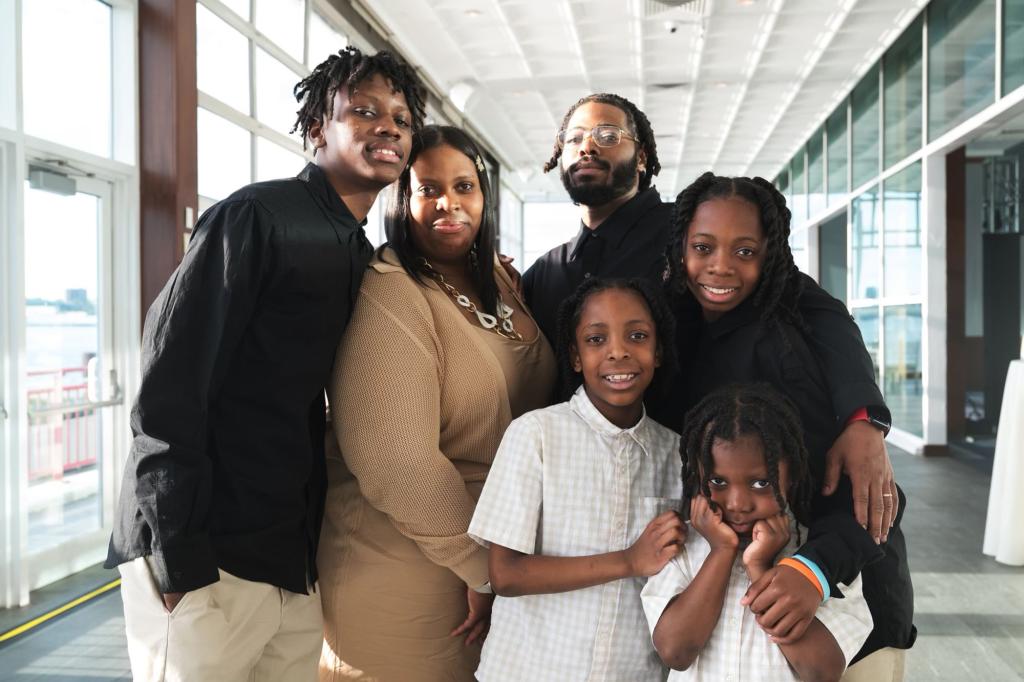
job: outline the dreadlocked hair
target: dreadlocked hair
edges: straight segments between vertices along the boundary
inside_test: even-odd
[[[409,233],[409,224],[412,219],[410,200],[412,194],[411,173],[413,166],[424,152],[437,147],[448,146],[466,156],[476,167],[477,180],[483,199],[483,210],[480,226],[470,252],[467,256],[470,275],[475,286],[484,312],[497,316],[498,287],[494,272],[494,261],[498,238],[498,221],[495,213],[498,200],[492,189],[479,147],[465,131],[453,126],[427,125],[413,135],[409,161],[392,190],[385,218],[386,245],[393,249],[406,272],[419,284],[425,286],[422,267],[418,261],[421,257],[411,240]]]
[[[421,128],[425,114],[425,90],[415,72],[404,62],[389,51],[381,51],[373,55],[365,55],[355,47],[349,46],[328,57],[314,68],[311,73],[294,86],[293,93],[300,105],[295,123],[289,133],[300,131],[305,150],[311,126],[316,123],[322,123],[333,115],[334,96],[340,88],[345,87],[349,91],[374,75],[379,74],[389,81],[394,92],[402,92],[412,116],[412,131],[417,131]]]
[[[791,509],[796,519],[805,526],[809,524],[812,496],[812,481],[809,469],[809,455],[804,443],[800,418],[791,401],[765,383],[730,385],[713,391],[686,414],[681,436],[682,480],[684,493],[689,499],[701,493],[710,500],[709,480],[715,470],[712,450],[716,440],[734,441],[743,436],[757,437],[762,443],[768,475],[780,510]],[[779,465],[783,460],[789,463],[789,489],[783,494],[779,484]]]
[[[766,244],[765,255],[759,282],[753,297],[754,305],[761,308],[761,321],[786,321],[800,328],[804,327],[797,304],[803,285],[798,269],[795,265],[789,243],[791,213],[782,194],[768,181],[760,177],[721,177],[707,171],[681,192],[675,200],[671,222],[673,234],[666,249],[666,280],[671,295],[683,297],[691,295],[687,287],[687,275],[684,263],[686,255],[687,234],[699,205],[710,200],[737,197],[749,202],[758,210]]]
[[[593,277],[586,280],[559,306],[555,349],[560,378],[560,387],[563,399],[569,400],[582,383],[582,376],[573,369],[572,352],[576,345],[576,333],[586,302],[592,295],[609,290],[634,291],[644,301],[651,315],[654,324],[660,363],[645,394],[655,398],[662,397],[666,392],[677,369],[677,362],[674,338],[675,332],[675,320],[661,290],[645,279],[605,279]]]
[[[567,111],[560,125],[559,132],[564,131],[573,113],[584,104],[593,102],[615,106],[626,114],[629,132],[637,138],[637,144],[645,153],[646,159],[645,170],[640,176],[638,190],[643,191],[650,187],[652,180],[660,171],[661,167],[657,154],[656,142],[651,125],[646,115],[634,104],[625,98],[615,94],[605,93],[596,93],[581,98]],[[545,173],[557,167],[562,153],[562,146],[556,137],[551,157],[542,167]]]

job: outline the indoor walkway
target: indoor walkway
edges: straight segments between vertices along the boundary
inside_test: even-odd
[[[909,512],[904,521],[916,594],[916,622],[921,635],[908,657],[907,682],[982,680],[993,682],[1024,680],[1024,568],[1006,567],[980,554],[990,478],[988,461],[980,456],[961,455],[925,460],[892,449],[891,453],[897,476],[909,499]],[[100,682],[130,679],[119,592],[115,590],[0,647],[0,680],[22,682]],[[111,572],[90,571],[95,586],[117,575]],[[69,594],[77,596],[89,588]]]

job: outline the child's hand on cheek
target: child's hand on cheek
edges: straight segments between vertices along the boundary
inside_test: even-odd
[[[690,519],[694,529],[704,537],[711,546],[712,550],[719,549],[735,550],[739,544],[739,538],[733,530],[723,522],[721,510],[713,507],[711,501],[702,494],[696,496],[691,500]]]
[[[757,521],[752,530],[752,541],[743,554],[742,560],[752,580],[759,578],[773,563],[775,557],[788,542],[790,538],[790,523],[788,517],[784,512],[770,517]]]

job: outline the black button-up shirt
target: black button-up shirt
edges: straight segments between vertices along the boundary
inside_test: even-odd
[[[142,345],[142,380],[131,418],[134,440],[126,467],[106,565],[110,567],[149,554],[160,592],[186,592],[218,580],[218,567],[239,577],[303,593],[316,580],[315,559],[326,486],[323,445],[325,417],[323,388],[373,250],[361,228],[318,166],[310,163],[297,178],[260,183],[245,187],[209,209],[199,221],[183,260],[147,313]]]
[[[828,579],[835,595],[842,595],[837,583],[848,583],[861,573],[863,593],[875,625],[862,649],[851,663],[883,647],[909,648],[917,637],[913,622],[913,591],[907,560],[905,540],[899,525],[906,507],[906,497],[899,491],[899,514],[885,544],[876,546],[869,534],[855,521],[850,480],[844,475],[836,492],[829,496],[819,495],[824,478],[825,456],[845,424],[838,422],[820,364],[800,331],[787,323],[767,324],[760,321],[760,312],[751,297],[713,322],[704,322],[699,305],[691,296],[676,302],[675,314],[680,328],[676,343],[681,362],[681,381],[674,384],[668,397],[652,406],[651,416],[679,432],[684,414],[709,392],[732,383],[765,382],[790,399],[799,410],[814,486],[813,517],[805,543],[797,552],[818,564]],[[850,344],[858,343],[866,356],[860,336],[854,325]]]
[[[610,278],[646,277],[660,287],[665,266],[665,249],[672,235],[672,204],[662,202],[656,189],[652,187],[638,194],[620,207],[593,231],[583,225],[575,239],[553,249],[536,261],[522,277],[526,301],[540,328],[551,342],[555,343],[558,307],[589,275]],[[861,407],[875,406],[885,410],[884,401],[875,381],[875,372],[870,358],[865,350],[859,329],[844,304],[831,296],[809,277],[804,274],[803,291],[798,304],[800,313],[808,327],[806,338],[823,369],[836,418],[844,420]]]

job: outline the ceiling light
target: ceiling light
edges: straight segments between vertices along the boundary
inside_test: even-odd
[[[472,9],[467,9],[463,12],[466,16],[474,18],[478,17],[482,15],[481,11],[477,9],[471,8]]]

